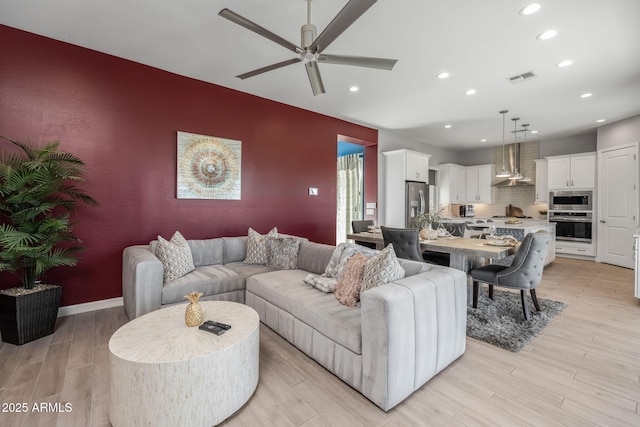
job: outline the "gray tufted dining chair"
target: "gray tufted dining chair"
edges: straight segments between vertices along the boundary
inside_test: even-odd
[[[526,302],[525,290],[529,290],[536,310],[540,311],[535,289],[541,281],[548,248],[552,237],[546,232],[528,233],[524,239],[510,266],[505,266],[493,264],[477,268],[470,271],[473,281],[473,308],[477,308],[479,287],[480,282],[487,283],[489,287],[489,298],[493,299],[493,286],[500,286],[520,290],[523,312],[526,320],[530,320],[530,314]]]
[[[390,227],[381,226],[382,236],[383,234],[384,246],[387,247],[390,243],[392,244],[397,257],[400,258],[423,262],[419,239],[419,229],[390,228]]]

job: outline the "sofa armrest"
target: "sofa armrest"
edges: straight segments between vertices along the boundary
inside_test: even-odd
[[[123,252],[123,267],[122,276],[123,298],[125,311],[129,319],[132,320],[137,317],[160,308],[161,302],[163,283],[163,266],[161,262],[149,249],[149,245],[139,245],[125,248]]]
[[[446,267],[433,266],[429,271],[365,291],[361,297],[363,376],[363,394],[384,410],[389,410],[407,397],[457,358],[464,353],[466,342],[467,275],[463,272]]]

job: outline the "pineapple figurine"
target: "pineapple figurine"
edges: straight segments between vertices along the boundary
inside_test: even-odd
[[[204,293],[194,291],[184,296],[190,301],[186,309],[185,316],[185,322],[188,327],[193,327],[201,325],[204,321],[204,314],[202,308],[198,302],[198,300]]]

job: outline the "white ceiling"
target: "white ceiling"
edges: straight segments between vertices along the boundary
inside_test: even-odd
[[[399,60],[392,72],[330,64],[319,65],[327,94],[313,96],[303,64],[295,64],[242,81],[233,76],[294,57],[290,51],[217,15],[226,7],[299,45],[301,25],[306,21],[306,0],[0,0],[0,23],[187,76],[375,128],[386,129],[427,144],[459,150],[501,145],[502,120],[498,110],[509,109],[508,119],[514,115],[531,124],[530,129],[539,131],[539,139],[550,139],[594,131],[597,119],[606,119],[606,124],[640,113],[640,0],[537,0],[543,8],[532,16],[520,16],[520,9],[535,0],[380,0],[326,49],[325,53],[394,58]],[[348,0],[313,0],[312,20],[320,33]],[[516,85],[507,82],[508,77],[532,70],[539,77]],[[548,29],[558,30],[558,36],[542,42],[535,36]],[[555,65],[566,58],[575,62],[565,69]],[[436,75],[448,70],[450,77],[441,81]],[[361,87],[356,94],[347,90],[352,84]],[[469,87],[478,90],[472,97],[464,94]],[[594,95],[583,100],[580,95],[588,92]],[[514,124],[507,120],[507,131]]]

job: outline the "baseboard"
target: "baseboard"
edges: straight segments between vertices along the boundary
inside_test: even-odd
[[[113,298],[85,303],[68,306],[60,307],[58,311],[58,317],[62,317],[82,313],[99,310],[112,307],[123,306],[123,297]]]

